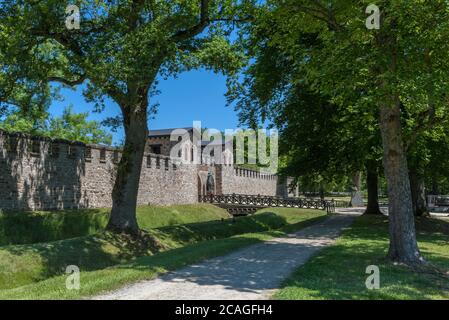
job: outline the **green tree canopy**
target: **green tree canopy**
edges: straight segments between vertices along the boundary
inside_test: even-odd
[[[384,171],[388,184],[390,231],[390,241],[389,256],[392,260],[411,265],[420,264],[424,261],[417,246],[407,162],[407,150],[421,132],[444,119],[448,109],[449,69],[449,41],[449,3],[444,0],[428,1],[412,0],[390,1],[377,1],[381,19],[379,28],[367,28],[365,10],[370,3],[366,1],[339,1],[273,0],[267,2],[266,10],[259,15],[258,22],[262,29],[273,28],[274,32],[264,45],[279,47],[298,72],[288,83],[305,83],[318,94],[330,97],[330,102],[347,109],[359,110],[360,116],[371,107],[379,114],[379,126],[382,138]],[[314,34],[319,43],[315,47],[304,41],[304,35]],[[404,124],[404,112],[409,115],[408,125]],[[252,31],[257,35],[258,29]]]
[[[69,140],[80,141],[86,143],[91,143],[111,145],[112,143],[112,135],[106,132],[102,127],[101,123],[94,121],[90,121],[87,119],[90,113],[73,113],[72,107],[68,107],[63,112],[62,116],[51,118],[49,122],[48,135],[52,137],[56,137]]]
[[[97,111],[105,108],[104,97],[110,97],[119,105],[125,134],[125,141],[112,196],[113,206],[108,228],[115,231],[138,234],[139,230],[135,214],[142,159],[148,131],[148,112],[151,108],[149,99],[157,84],[156,77],[167,77],[186,70],[202,67],[235,76],[243,57],[228,39],[235,25],[250,20],[253,8],[257,5],[257,0],[195,0],[156,1],[152,0],[126,0],[110,1],[80,0],[75,2],[79,9],[80,29],[66,27],[68,2],[57,0],[28,1],[15,0],[2,3],[0,11],[0,55],[4,68],[0,71],[7,82],[15,80],[6,71],[17,68],[17,77],[25,82],[36,83],[58,82],[68,86],[75,86],[85,82],[84,94],[87,100],[95,103]],[[75,21],[77,14],[72,12],[69,23]]]
[[[80,141],[86,143],[101,144],[112,145],[112,135],[103,128],[100,122],[88,120],[89,113],[74,113],[72,107],[68,107],[64,109],[63,114],[59,117],[54,117],[45,112],[38,114],[24,114],[22,110],[17,110],[8,114],[4,119],[0,120],[0,129],[10,132],[21,132],[30,134],[75,141]]]
[[[375,106],[366,107],[362,110],[339,105],[331,102],[331,97],[315,91],[305,80],[301,69],[297,68],[295,60],[280,46],[270,40],[280,32],[274,19],[268,24],[263,18],[245,28],[242,33],[249,36],[243,38],[243,45],[253,58],[251,63],[245,68],[243,80],[230,86],[229,99],[236,102],[236,108],[242,123],[253,127],[267,121],[280,130],[281,155],[284,161],[281,173],[296,177],[304,186],[323,185],[335,185],[336,180],[347,184],[347,177],[363,169],[369,163],[377,173],[382,153]],[[303,48],[310,50],[320,46],[321,42],[317,34],[303,32],[299,41]],[[272,18],[263,16],[266,20]]]

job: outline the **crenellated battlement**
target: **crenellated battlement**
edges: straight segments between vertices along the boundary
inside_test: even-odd
[[[268,172],[252,170],[244,168],[234,167],[234,172],[235,176],[250,178],[264,180],[276,180],[278,176]]]
[[[111,195],[117,168],[123,152],[120,148],[45,137],[39,137],[21,133],[9,133],[0,130],[0,210],[46,210],[111,207],[112,203]],[[278,177],[270,173],[236,167],[230,164],[222,165],[205,163],[198,165],[182,162],[183,158],[171,158],[165,155],[152,153],[147,147],[143,159],[138,198],[138,205],[154,204],[159,205],[190,203],[197,203],[199,195],[208,193],[221,194],[239,193],[244,194],[276,195],[285,193],[285,186],[278,181]]]

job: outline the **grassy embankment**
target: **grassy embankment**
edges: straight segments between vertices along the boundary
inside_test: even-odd
[[[210,205],[195,205],[158,208],[140,208],[138,217],[141,227],[145,229],[153,236],[154,242],[148,243],[136,242],[128,238],[101,231],[107,219],[106,211],[99,210],[90,217],[88,212],[82,212],[82,227],[73,226],[79,216],[74,212],[52,214],[40,213],[36,214],[38,223],[34,224],[19,216],[8,216],[1,219],[23,219],[27,227],[20,231],[28,235],[24,239],[19,236],[3,236],[4,241],[21,243],[45,239],[61,238],[63,240],[15,245],[5,245],[0,247],[0,299],[15,298],[19,299],[34,298],[78,298],[115,288],[128,282],[155,277],[159,274],[203,259],[220,255],[245,246],[293,231],[326,217],[324,212],[315,210],[283,209],[266,209],[253,216],[231,220],[224,210]],[[65,288],[65,269],[66,265],[77,265],[81,270],[81,291],[70,291]],[[9,221],[5,224],[14,228],[22,228]],[[67,238],[69,235],[79,235],[74,238]]]
[[[68,210],[53,212],[20,212],[0,213],[0,246],[15,244],[26,244],[42,242],[47,242],[83,236],[95,234],[103,230],[107,223],[109,215],[109,209],[83,209],[79,210]],[[195,205],[177,205],[164,207],[150,206],[142,206],[137,209],[137,216],[139,224],[143,229],[148,229],[157,228],[175,225],[202,222],[216,220],[229,217],[226,211],[215,206],[204,204],[199,204]]]

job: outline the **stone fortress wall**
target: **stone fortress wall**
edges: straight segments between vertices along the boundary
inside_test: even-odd
[[[87,145],[77,142],[36,137],[18,133],[12,135],[0,130],[0,210],[49,210],[87,208],[106,208],[112,206],[111,192],[114,184],[116,167],[121,157],[119,149],[97,145]],[[148,148],[143,162],[138,199],[138,205],[164,205],[197,203],[199,195],[211,192],[217,194],[246,194],[276,196],[296,195],[295,192],[288,194],[287,182],[278,182],[278,176],[237,168],[232,165],[205,165],[181,164],[164,155],[151,153]],[[214,185],[213,190],[206,190],[206,183],[209,176],[213,177]]]
[[[115,178],[115,168],[120,158],[120,150],[96,145],[86,145],[82,143],[33,137],[21,134],[10,135],[0,131],[0,210],[47,210],[81,208],[100,208],[112,206],[111,194]],[[138,200],[139,205],[149,204],[162,205],[182,203],[197,203],[198,196],[196,184],[197,168],[192,165],[177,166],[168,157],[146,153],[143,163]]]
[[[221,173],[222,181],[222,194],[230,194],[234,193],[239,194],[272,196],[279,195],[278,190],[278,177],[275,175],[258,171],[240,168],[232,166],[221,166],[222,175]]]

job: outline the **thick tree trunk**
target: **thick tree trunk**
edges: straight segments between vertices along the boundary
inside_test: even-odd
[[[415,170],[411,170],[409,174],[411,189],[412,201],[413,211],[416,216],[427,216],[429,213],[427,209],[425,191],[425,185],[424,180]]]
[[[367,208],[364,214],[377,215],[382,215],[382,212],[380,211],[378,198],[378,169],[376,163],[368,163],[366,167],[367,167],[367,185],[368,199]]]
[[[139,231],[136,215],[137,200],[144,150],[148,135],[147,118],[147,103],[145,102],[136,107],[127,109],[123,107],[124,113],[125,143],[121,159],[118,165],[116,179],[112,194],[113,205],[107,229],[112,231],[137,235]]]
[[[350,205],[352,207],[360,207],[364,205],[361,190],[361,173],[362,172],[358,171],[353,174],[352,178],[353,188],[351,196],[351,200]]]
[[[384,164],[385,174],[388,185],[389,209],[389,222],[390,244],[388,255],[391,260],[410,265],[420,264],[423,260],[417,245],[415,226],[412,203],[406,156],[402,138],[402,132],[400,116],[400,106],[399,99],[394,99],[390,105],[381,106],[380,111],[380,126],[383,144],[384,156]]]

